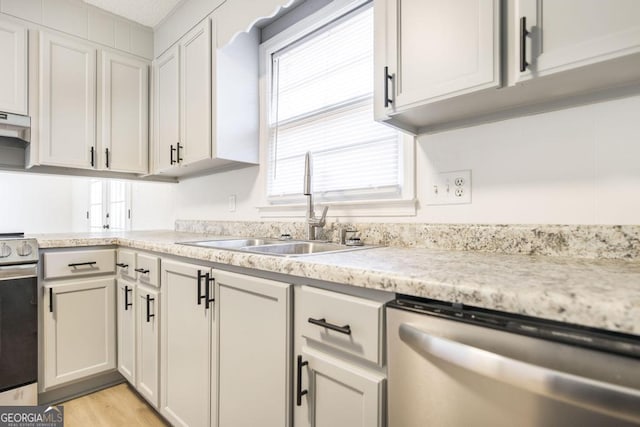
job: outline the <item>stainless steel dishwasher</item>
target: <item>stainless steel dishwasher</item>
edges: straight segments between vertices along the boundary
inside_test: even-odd
[[[546,426],[640,426],[640,338],[633,336],[560,323],[437,301],[398,296],[387,308],[388,418],[390,427],[427,427],[506,426],[511,427]]]

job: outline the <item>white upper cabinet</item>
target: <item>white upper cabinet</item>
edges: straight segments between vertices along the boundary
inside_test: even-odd
[[[595,101],[617,95],[608,88],[631,86],[640,83],[640,3],[633,0],[578,0],[556,1],[534,0],[461,0],[453,2],[442,0],[375,0],[375,79],[374,102],[375,119],[415,134],[434,132],[558,108],[559,102],[566,106],[584,103],[586,95]]]
[[[75,40],[41,31],[40,41],[40,162],[47,165],[72,167],[83,169],[93,169],[96,163],[96,48]]]
[[[103,51],[101,58],[101,85],[99,109],[100,125],[100,155],[99,168],[120,172],[138,173],[142,174],[148,172],[148,62],[127,56]]]
[[[161,56],[154,63],[154,130],[155,152],[156,159],[155,170],[161,173],[171,169],[177,166],[178,146],[180,136],[179,91],[180,82],[179,65],[179,47],[176,45]]]
[[[180,122],[181,164],[187,165],[211,158],[211,35],[211,23],[210,19],[206,19],[180,40],[180,89]]]
[[[453,2],[445,0],[377,0],[376,5],[376,48],[375,55],[376,71],[376,118],[382,119],[418,106],[432,103],[467,93],[498,87],[500,83],[500,41],[499,0],[461,0]]]
[[[0,19],[0,52],[2,52],[2,61],[0,61],[0,111],[28,115],[27,90],[27,41],[28,33],[26,28],[22,26],[5,19]]]
[[[520,72],[519,80],[524,80],[568,70],[627,55],[640,52],[640,3],[636,0],[611,0],[604,2],[597,0],[568,0],[556,1],[534,0],[517,0],[517,23],[521,49],[518,67]]]
[[[446,0],[389,0],[390,8],[396,6],[395,13],[390,13],[388,18],[395,17],[390,23],[393,42],[389,57],[389,72],[395,79],[389,87],[393,89],[391,111],[400,110],[417,103],[429,102],[484,88],[491,88],[499,85],[499,76],[497,64],[499,57],[498,4],[493,0],[458,0],[454,2]]]
[[[242,165],[258,163],[259,126],[259,84],[258,57],[259,31],[255,29],[238,34],[226,46],[220,46],[216,38],[218,23],[227,17],[214,15],[201,22],[154,62],[154,132],[155,162],[154,173],[170,176],[183,176],[209,170],[233,168]]]

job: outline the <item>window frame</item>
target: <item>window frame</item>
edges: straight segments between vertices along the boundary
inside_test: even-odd
[[[270,131],[272,104],[272,54],[283,50],[322,28],[332,25],[351,13],[367,4],[371,0],[335,0],[330,4],[292,25],[261,44],[259,50],[260,80],[260,146],[261,174],[262,202],[257,208],[261,217],[295,217],[304,216],[305,201],[303,197],[267,197],[271,142]],[[329,216],[415,216],[417,203],[415,192],[415,177],[416,173],[415,160],[415,138],[407,134],[401,134],[402,177],[401,192],[397,197],[371,199],[361,198],[365,191],[357,198],[322,200],[316,196],[315,202],[319,205],[330,205]],[[302,188],[302,177],[300,177],[300,185]]]
[[[124,204],[125,202],[125,225],[124,229],[120,229],[114,231],[126,231],[131,230],[132,216],[131,208],[132,204],[132,187],[131,182],[101,178],[92,178],[88,180],[87,193],[87,204],[86,227],[89,232],[94,233],[100,233],[113,231],[110,222],[111,217],[109,212],[111,204],[111,193],[110,184],[114,181],[120,181],[124,183],[125,187]],[[92,220],[91,215],[91,206],[92,186],[95,182],[99,182],[102,188],[101,191],[102,198],[101,205],[101,212],[102,228],[92,228],[91,224]],[[109,228],[104,228],[105,225],[109,225]],[[106,217],[109,213],[109,218]]]

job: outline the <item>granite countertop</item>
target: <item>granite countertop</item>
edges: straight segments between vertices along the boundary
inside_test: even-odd
[[[339,253],[290,258],[180,245],[174,242],[205,240],[218,237],[203,234],[168,231],[142,231],[134,232],[91,234],[87,233],[34,235],[42,249],[102,245],[116,245],[242,267],[362,287],[425,297],[616,331],[640,335],[640,261],[596,260],[520,255],[510,255],[478,252],[386,247]]]

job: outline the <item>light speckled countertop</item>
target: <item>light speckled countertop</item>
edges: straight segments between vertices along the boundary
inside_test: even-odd
[[[566,258],[410,248],[379,248],[340,253],[291,258],[195,247],[175,244],[175,242],[205,240],[212,237],[201,234],[169,231],[142,231],[105,234],[58,234],[34,235],[42,249],[102,245],[117,245],[224,264],[362,287],[425,297],[611,330],[640,335],[640,262],[611,260],[591,260]]]

